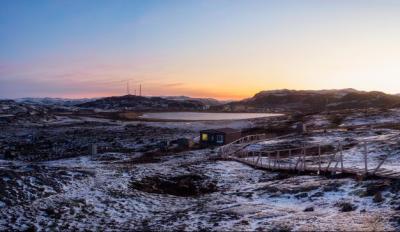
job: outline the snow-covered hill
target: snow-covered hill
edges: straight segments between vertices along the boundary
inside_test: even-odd
[[[29,104],[36,105],[55,106],[73,106],[84,103],[90,102],[96,100],[96,98],[87,98],[77,99],[57,98],[50,98],[47,97],[43,98],[21,98],[15,99],[16,102]]]
[[[373,92],[358,91],[353,89],[331,90],[285,90],[262,91],[256,94],[251,98],[236,102],[229,103],[219,108],[231,111],[249,111],[253,110],[262,111],[287,111],[316,112],[328,110],[359,109],[370,108],[388,108],[400,106],[400,96],[386,94],[382,92],[372,91]]]

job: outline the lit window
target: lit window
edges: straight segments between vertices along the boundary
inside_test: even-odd
[[[202,134],[201,138],[203,142],[204,141],[208,141],[208,134]]]

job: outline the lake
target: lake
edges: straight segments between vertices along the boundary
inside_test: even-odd
[[[268,117],[279,116],[283,114],[263,113],[212,113],[190,112],[162,112],[160,113],[145,113],[139,117],[145,119],[171,120],[194,121],[200,121],[231,120],[235,120],[250,119]]]

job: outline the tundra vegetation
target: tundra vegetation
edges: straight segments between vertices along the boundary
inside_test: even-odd
[[[371,178],[339,175],[325,176],[314,173],[265,171],[256,169],[234,161],[219,158],[217,147],[200,148],[194,142],[200,130],[224,127],[230,127],[242,130],[243,135],[265,133],[270,138],[286,134],[293,134],[285,139],[272,139],[252,145],[251,149],[272,149],[289,148],[306,144],[321,143],[322,154],[333,152],[336,141],[342,141],[347,165],[361,166],[363,152],[358,143],[368,138],[370,152],[369,163],[375,166],[390,152],[383,168],[400,171],[400,145],[395,139],[382,150],[381,146],[391,138],[399,136],[400,111],[396,108],[340,109],[336,106],[331,110],[299,112],[296,105],[293,109],[278,117],[231,121],[172,122],[138,121],[136,117],[142,111],[122,108],[110,112],[109,105],[115,106],[115,98],[103,101],[87,102],[76,105],[37,104],[9,101],[0,101],[0,230],[212,230],[281,231],[304,230],[325,230],[376,231],[400,229],[400,183],[397,179]],[[299,121],[307,125],[307,133],[298,134],[295,127]],[[88,145],[97,144],[97,154],[90,154]],[[181,104],[175,107],[197,107],[199,103]],[[158,97],[145,102],[159,101]],[[245,104],[254,104],[258,101],[249,101]],[[107,106],[98,108],[103,102]]]

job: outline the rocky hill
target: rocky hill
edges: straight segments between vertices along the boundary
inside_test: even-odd
[[[182,110],[203,110],[206,106],[205,104],[199,101],[193,100],[172,100],[159,97],[148,97],[129,95],[122,96],[110,97],[102,98],[94,101],[81,104],[77,105],[77,106],[85,108],[97,109],[112,110],[119,110],[123,109],[132,110],[144,110],[159,111]]]
[[[212,98],[196,98],[185,96],[164,96],[161,98],[169,99],[167,100],[184,101],[197,101],[201,102],[206,105],[210,106],[214,106],[221,105],[228,102],[222,101],[220,101],[216,99]]]
[[[307,90],[285,90],[261,91],[251,98],[240,101],[229,103],[219,108],[225,111],[292,111],[317,112],[327,110],[357,109],[370,108],[388,108],[400,106],[400,96],[392,95],[381,92],[373,91],[371,92],[359,91],[352,89],[330,90],[311,91]]]
[[[48,108],[43,106],[26,104],[24,103],[19,103],[15,101],[11,100],[0,100],[0,124],[4,124],[14,122],[40,122],[54,117]]]
[[[85,103],[96,100],[97,99],[92,98],[74,99],[56,98],[52,98],[47,97],[43,98],[23,98],[15,99],[16,102],[21,103],[33,105],[52,106],[63,106],[67,107],[74,106],[76,105]]]

